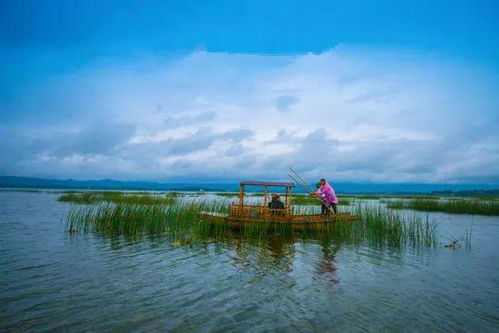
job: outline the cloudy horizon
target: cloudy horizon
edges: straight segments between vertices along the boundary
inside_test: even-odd
[[[33,50],[5,44],[2,71],[19,80],[2,84],[0,137],[0,175],[52,178],[141,180],[156,181],[259,178],[283,179],[291,166],[307,177],[327,177],[339,182],[432,183],[472,183],[499,184],[499,96],[499,76],[495,64],[421,48],[344,41],[312,52],[242,52],[232,49],[226,51],[201,47],[179,52],[150,49],[132,54],[97,55],[77,65],[51,71],[38,64],[37,54],[53,61],[74,57],[74,49],[62,51],[50,47]],[[24,54],[28,69],[13,66],[13,54]]]

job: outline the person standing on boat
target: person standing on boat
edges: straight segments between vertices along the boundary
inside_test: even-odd
[[[319,189],[315,192],[315,196],[321,199],[322,203],[321,210],[322,215],[328,215],[331,209],[333,210],[335,215],[337,212],[337,205],[339,201],[332,186],[323,178],[320,181],[320,185]]]

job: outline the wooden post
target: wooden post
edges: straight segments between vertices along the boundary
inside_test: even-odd
[[[268,207],[267,209],[268,203],[268,187],[266,186],[264,186],[264,196],[263,207],[264,217],[266,220],[268,213]]]
[[[244,202],[244,185],[240,184],[239,193],[239,205],[242,206],[243,206]]]
[[[291,204],[291,188],[287,187],[286,188],[286,218],[289,218],[291,214],[291,208],[290,210]]]

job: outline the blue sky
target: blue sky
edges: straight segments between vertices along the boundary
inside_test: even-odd
[[[495,19],[499,10],[497,1],[63,1],[5,1],[0,1],[0,135],[0,174],[51,177],[141,179],[145,180],[271,178],[284,177],[287,166],[294,166],[310,177],[324,175],[339,181],[499,183],[498,97],[499,85],[499,22]]]

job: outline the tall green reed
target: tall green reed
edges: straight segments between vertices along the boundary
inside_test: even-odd
[[[294,237],[302,239],[333,239],[351,242],[362,242],[372,244],[395,246],[434,246],[437,241],[437,225],[428,218],[424,219],[417,215],[405,215],[380,207],[357,206],[353,208],[353,213],[359,216],[358,222],[343,221],[317,224],[310,226],[296,226],[291,223],[249,222],[235,224],[227,223],[210,223],[199,217],[198,212],[203,211],[227,213],[228,209],[227,201],[221,202],[209,201],[179,202],[169,205],[143,205],[124,203],[102,203],[92,206],[74,206],[67,217],[67,229],[73,232],[85,232],[92,231],[114,236],[166,236],[173,240],[182,244],[190,244],[194,242],[231,242],[231,239],[238,239],[250,242],[259,242],[270,236]],[[317,212],[317,206],[294,206],[294,214],[313,214]]]

